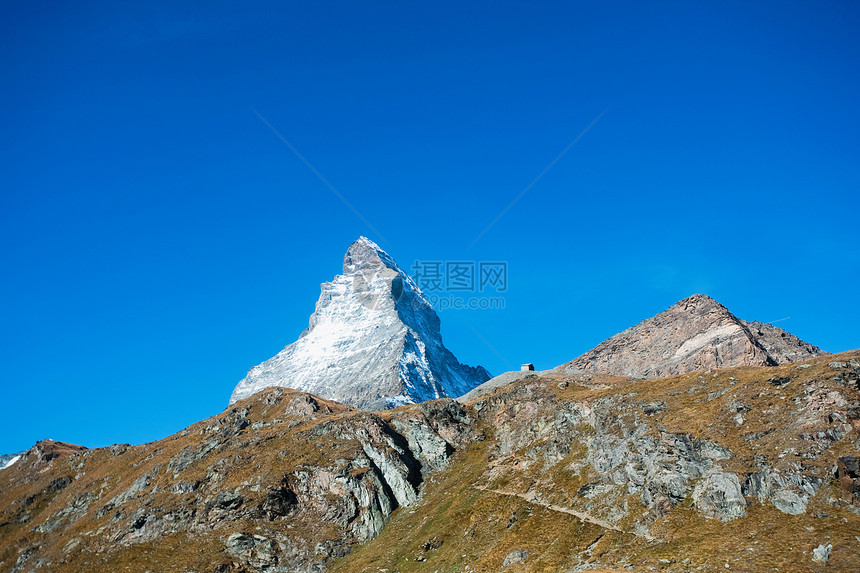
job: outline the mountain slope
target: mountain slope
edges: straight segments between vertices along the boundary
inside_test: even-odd
[[[290,387],[364,409],[380,409],[437,398],[460,395],[490,378],[485,368],[462,365],[442,343],[439,319],[429,302],[413,280],[377,244],[362,236],[350,246],[344,258],[343,273],[321,287],[321,294],[307,328],[295,343],[289,345],[274,357],[251,369],[232,394],[231,403],[270,386]]]
[[[492,433],[491,438],[454,457],[450,468],[427,483],[418,502],[406,512],[397,512],[379,536],[337,562],[333,570],[355,573],[363,571],[642,571],[688,572],[693,571],[820,571],[826,568],[812,559],[815,548],[831,548],[826,571],[860,571],[856,526],[860,526],[860,474],[857,469],[860,422],[860,351],[777,367],[744,367],[644,381],[594,374],[540,373],[501,387],[466,405]]]
[[[646,377],[658,377],[709,369],[737,366],[771,366],[828,354],[773,325],[756,322],[748,323],[737,318],[722,305],[706,295],[694,295],[680,301],[665,311],[617,334],[570,362],[562,365],[558,369],[582,372],[599,372],[623,376]]]
[[[673,571],[758,571],[816,571],[811,552],[819,546],[831,546],[827,571],[858,571],[857,533],[860,528],[860,476],[857,469],[860,421],[860,351],[773,367],[747,367],[648,380],[555,371],[528,376],[463,405],[447,398],[376,413],[360,411],[300,392],[273,387],[238,402],[224,412],[156,443],[85,450],[53,441],[27,451],[17,463],[0,472],[0,571],[217,573],[358,571],[575,571],[580,570]]]

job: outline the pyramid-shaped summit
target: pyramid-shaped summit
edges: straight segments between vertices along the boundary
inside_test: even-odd
[[[390,256],[371,240],[361,237],[349,247],[344,258],[342,274],[321,285],[321,294],[307,328],[294,343],[287,346],[274,357],[253,368],[232,392],[231,403],[271,386],[289,387],[364,409],[381,409],[442,397],[460,396],[491,377],[485,368],[462,365],[442,343],[439,319],[428,300],[415,283]]]
[[[769,366],[808,359],[828,353],[771,324],[756,322],[747,322],[736,317],[725,307],[709,296],[698,294],[681,300],[665,311],[613,336],[572,361],[557,367],[563,370],[606,373],[623,376],[655,378],[714,368],[741,366]]]

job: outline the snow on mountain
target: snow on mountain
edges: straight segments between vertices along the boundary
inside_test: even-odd
[[[8,468],[14,464],[20,459],[22,454],[14,454],[0,455],[0,470]]]
[[[368,238],[360,237],[349,248],[344,258],[343,273],[321,286],[321,294],[307,328],[294,343],[290,344],[274,357],[253,368],[234,390],[230,404],[270,386],[290,387],[364,409],[381,409],[448,396],[460,396],[491,377],[483,367],[472,367],[461,364],[442,343],[439,319],[428,300],[416,284],[385,251]]]

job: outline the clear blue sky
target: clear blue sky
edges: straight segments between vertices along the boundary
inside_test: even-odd
[[[3,273],[0,302],[3,402],[0,453],[18,451],[45,437],[93,446],[158,439],[221,410],[244,372],[296,339],[307,324],[322,283],[339,272],[345,248],[361,234],[374,239],[408,269],[414,260],[507,260],[510,282],[504,311],[442,311],[443,338],[460,360],[498,373],[525,360],[545,369],[571,359],[605,338],[695,292],[708,293],[744,319],[773,321],[832,352],[860,347],[860,230],[860,162],[860,4],[853,2],[628,2],[550,3],[466,2],[207,3],[13,2],[0,6],[0,172]],[[277,128],[378,231],[369,230],[258,118],[252,107]],[[603,111],[601,119],[474,245],[469,244]]]

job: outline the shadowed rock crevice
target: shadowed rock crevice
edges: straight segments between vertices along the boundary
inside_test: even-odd
[[[422,466],[420,462],[415,456],[409,445],[408,440],[403,436],[386,424],[382,429],[390,439],[393,447],[400,454],[400,459],[407,469],[406,480],[417,492],[423,481],[423,477]]]

